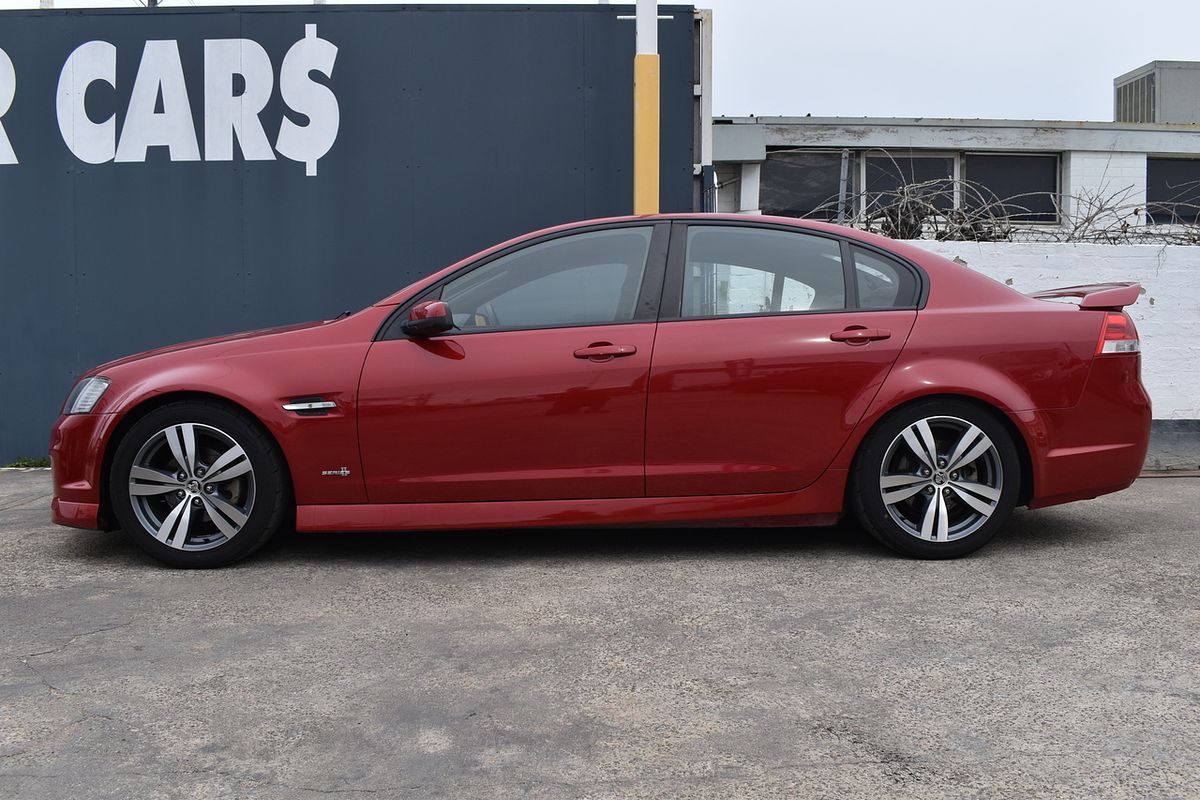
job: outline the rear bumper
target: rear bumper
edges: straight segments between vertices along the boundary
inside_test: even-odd
[[[1102,356],[1095,359],[1081,400],[1074,408],[1014,413],[1013,418],[1025,431],[1034,473],[1033,490],[1028,506],[1035,508],[1091,498],[1127,488],[1138,476],[1143,468],[1150,437],[1151,409],[1150,400],[1140,381],[1138,357]]]
[[[59,416],[51,432],[50,449],[54,495],[51,505],[51,518],[54,523],[73,527],[95,529],[106,527],[103,517],[102,474],[104,446],[115,423],[114,414],[80,414]]]

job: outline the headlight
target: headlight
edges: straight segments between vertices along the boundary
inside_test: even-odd
[[[63,414],[85,414],[91,412],[110,384],[109,379],[102,377],[90,377],[79,382],[72,391],[65,404],[63,410]]]

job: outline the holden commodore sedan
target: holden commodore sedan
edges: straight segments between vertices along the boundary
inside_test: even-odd
[[[1138,284],[1092,285],[1026,295],[917,247],[829,224],[748,216],[684,215],[606,219],[541,230],[482,251],[345,318],[202,340],[123,358],[86,372],[71,392],[52,432],[53,521],[82,528],[123,528],[150,554],[174,566],[210,567],[249,556],[284,525],[307,531],[382,531],[519,527],[720,524],[829,525],[850,511],[879,542],[909,556],[940,558],[972,553],[1000,532],[1015,506],[1045,507],[1124,489],[1138,476],[1149,440],[1150,404],[1141,382],[1138,334],[1122,307],[1137,301]]]

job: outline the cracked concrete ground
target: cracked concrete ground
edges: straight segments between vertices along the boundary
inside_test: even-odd
[[[973,558],[939,564],[898,559],[878,549],[851,527],[830,529],[351,535],[292,535],[243,565],[207,573],[159,568],[117,533],[78,532],[49,525],[47,473],[0,473],[0,798],[307,798],[326,795],[431,798],[1200,797],[1200,479],[1143,479],[1127,492],[1085,503],[1016,515],[1005,535]]]

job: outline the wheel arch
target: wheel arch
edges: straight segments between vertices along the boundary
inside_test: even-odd
[[[1034,481],[1033,464],[1027,434],[999,404],[974,395],[949,391],[941,391],[907,398],[877,415],[857,436],[853,446],[853,454],[849,464],[851,475],[856,468],[865,443],[871,434],[889,419],[918,403],[933,400],[952,400],[970,404],[995,419],[1009,434],[1017,451],[1021,470],[1021,485],[1017,500],[1018,505],[1026,505],[1033,496]],[[847,492],[850,491],[851,481],[847,480]]]
[[[112,462],[120,441],[137,422],[155,410],[176,402],[192,400],[207,401],[243,415],[268,436],[273,445],[283,454],[281,443],[267,425],[245,406],[227,397],[209,392],[194,390],[175,390],[145,397],[124,411],[105,444],[100,473],[98,518],[103,529],[108,530],[115,529],[116,521],[111,509],[110,486]],[[282,462],[288,489],[294,492],[294,484],[287,458],[283,457]]]

